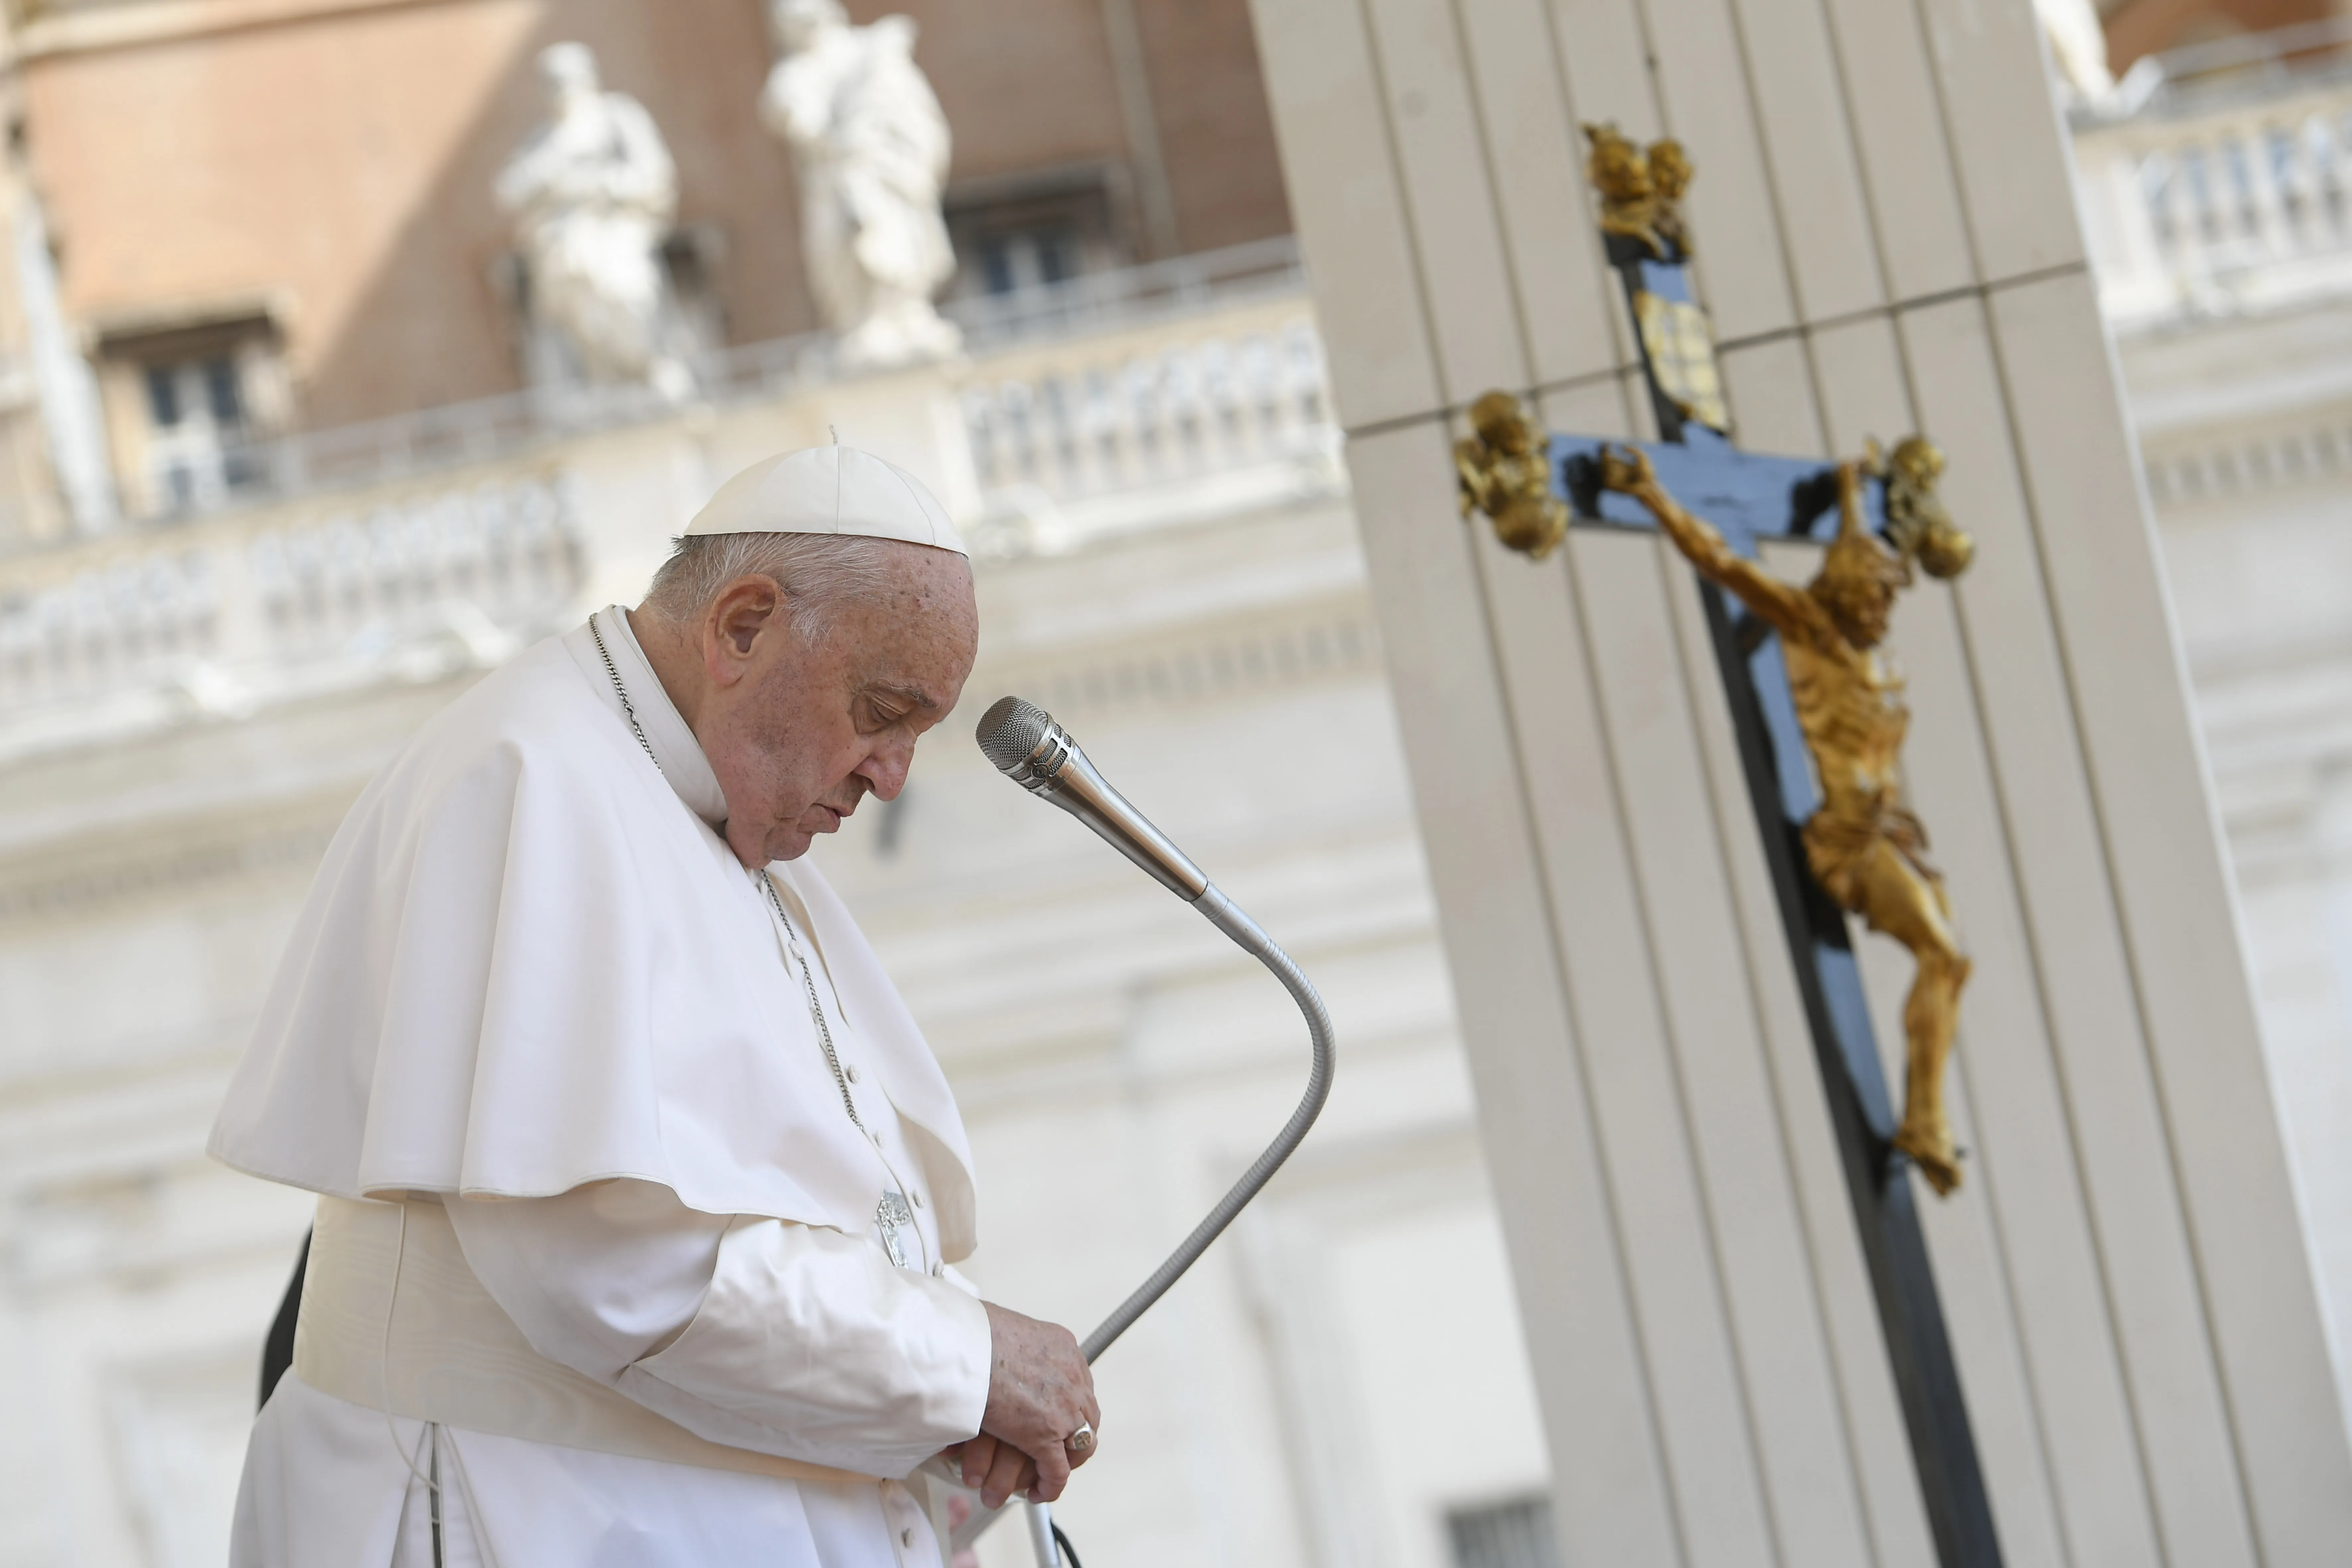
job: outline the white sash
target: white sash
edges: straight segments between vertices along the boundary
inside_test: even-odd
[[[434,1202],[360,1202],[320,1196],[298,1319],[292,1369],[307,1384],[354,1405],[471,1431],[568,1447],[797,1480],[874,1485],[877,1478],[711,1442],[570,1367],[540,1355],[469,1269],[444,1207]]]

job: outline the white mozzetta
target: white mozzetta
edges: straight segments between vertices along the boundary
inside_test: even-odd
[[[758,892],[724,842],[636,744],[585,626],[520,656],[436,718],[362,797],[331,850],[215,1134],[214,1154],[250,1173],[344,1198],[401,1189],[511,1198],[556,1194],[590,1181],[626,1175],[661,1184],[703,1212],[759,1214],[865,1234],[886,1180],[874,1151],[847,1118]],[[950,1261],[974,1245],[969,1153],[946,1082],[854,923],[811,867],[775,868],[810,909],[816,942],[893,1106],[909,1123],[933,1199]],[[641,714],[659,708],[659,684],[641,663],[630,689]]]

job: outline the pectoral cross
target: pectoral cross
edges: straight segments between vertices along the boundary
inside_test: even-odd
[[[1693,563],[1827,1100],[1932,1534],[1943,1568],[1999,1568],[2000,1550],[1908,1173],[1915,1166],[1940,1194],[1960,1185],[1960,1159],[1944,1116],[1940,1084],[1969,963],[1959,951],[1940,879],[1925,858],[1925,834],[1901,801],[1896,762],[1908,710],[1875,648],[1896,592],[1915,566],[1939,578],[1963,571],[1973,549],[1933,495],[1942,455],[1916,437],[1891,457],[1835,464],[1747,453],[1733,446],[1709,331],[1687,289],[1688,240],[1677,205],[1692,170],[1674,142],[1642,150],[1607,128],[1587,128],[1609,258],[1624,287],[1662,441],[1639,445],[1537,431],[1509,394],[1489,394],[1470,410],[1477,436],[1456,447],[1465,512],[1485,512],[1506,544],[1541,560],[1572,527],[1664,531]],[[1906,943],[1919,963],[1906,1018],[1910,1054],[1904,1116],[1894,1115],[1849,935],[1849,911]],[[1767,573],[1756,559],[1765,540],[1831,541],[1823,574],[1803,588]]]
[[[894,1187],[886,1189],[877,1209],[877,1232],[892,1264],[900,1268],[917,1267],[916,1249],[919,1240],[913,1212],[904,1195]]]

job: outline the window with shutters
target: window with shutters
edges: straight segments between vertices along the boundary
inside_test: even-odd
[[[202,314],[110,324],[98,333],[100,376],[121,491],[134,515],[173,518],[213,510],[256,493],[268,479],[262,442],[286,428],[289,397],[279,331],[267,311],[234,310],[207,318]]]
[[[1450,1510],[1446,1521],[1454,1568],[1561,1568],[1554,1533],[1550,1501],[1548,1497],[1537,1496]]]

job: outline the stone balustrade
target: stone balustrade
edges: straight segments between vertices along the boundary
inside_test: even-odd
[[[232,508],[0,559],[0,760],[394,679],[425,679],[492,664],[579,611],[586,597],[637,580],[672,511],[696,504],[682,492],[646,507],[648,491],[721,453],[751,453],[818,438],[834,413],[880,395],[911,404],[936,395],[947,417],[923,426],[950,446],[934,468],[977,478],[955,506],[986,553],[1054,546],[1023,531],[1039,508],[1119,500],[1181,521],[1169,486],[1208,480],[1230,506],[1237,479],[1294,493],[1301,462],[1337,474],[1319,342],[1292,251],[1216,273],[1197,268],[1035,300],[1026,322],[1000,305],[969,358],[887,384],[828,382],[803,343],[755,346],[734,356],[725,401],[681,409],[642,403],[569,424],[527,421],[514,398],[478,405],[482,425],[469,431],[459,410],[433,410],[393,426],[307,437],[306,463],[279,453],[269,488]]]
[[[2116,104],[2078,115],[2074,141],[2085,223],[2107,317],[2123,331],[2184,316],[2212,316],[2268,308],[2352,289],[2352,75],[2330,65],[2336,28],[2326,37],[2303,38],[2304,28],[2232,44],[2229,60],[2181,62],[2197,69],[2168,88],[2159,73],[2126,79]]]
[[[383,419],[242,443],[222,455],[225,483],[215,488],[231,501],[394,481],[454,466],[476,464],[593,433],[670,419],[679,412],[646,386],[549,386],[418,410]],[[1129,268],[1081,276],[1050,286],[955,300],[944,309],[975,355],[987,360],[1021,345],[1082,341],[1099,344],[1153,323],[1180,321],[1249,300],[1278,298],[1304,315],[1304,280],[1295,240],[1283,237]],[[815,392],[828,381],[829,338],[814,332],[731,347],[700,356],[692,367],[700,403],[724,408]]]
[[[2145,464],[2152,500],[2160,508],[2225,501],[2315,480],[2352,479],[2352,423],[2337,416],[2309,420],[2280,423],[2250,431],[2225,432],[2210,440],[2185,447],[2177,442],[2147,445]]]
[[[88,734],[203,716],[236,717],[269,700],[332,689],[402,669],[419,677],[497,660],[571,605],[583,579],[580,541],[557,473],[529,470],[450,477],[439,483],[234,513],[150,536],[98,541],[8,562],[0,571],[0,756]]]
[[[1320,343],[1311,309],[1303,298],[1294,297],[1136,331],[1089,337],[992,355],[964,387],[963,403],[978,479],[986,490],[1034,487],[1057,501],[1079,500],[1308,454],[1321,445],[1329,427]]]

